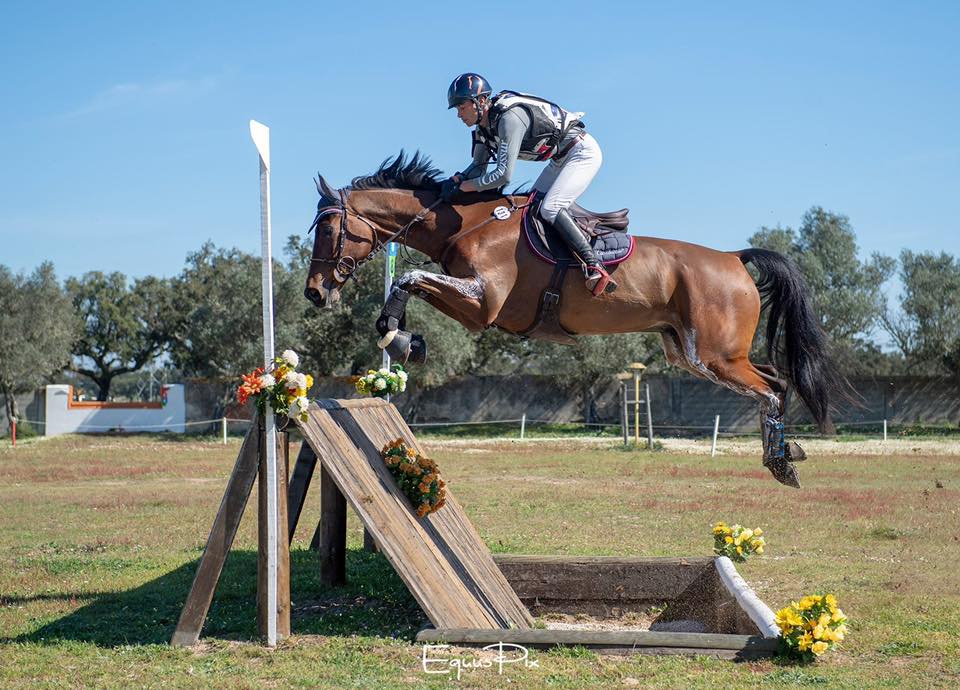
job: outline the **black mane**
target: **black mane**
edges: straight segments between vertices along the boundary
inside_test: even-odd
[[[352,180],[351,187],[356,190],[385,188],[433,191],[438,191],[443,174],[441,170],[435,167],[428,156],[423,155],[418,151],[408,160],[404,151],[403,150],[392,160],[388,158],[380,166],[376,172],[370,175],[357,177]]]

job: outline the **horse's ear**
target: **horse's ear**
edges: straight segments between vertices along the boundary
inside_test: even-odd
[[[318,193],[322,196],[328,199],[335,200],[339,198],[338,192],[329,185],[321,174],[318,171],[318,175],[315,181]]]

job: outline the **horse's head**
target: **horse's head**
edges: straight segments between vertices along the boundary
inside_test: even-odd
[[[316,183],[320,198],[311,230],[315,230],[315,239],[304,294],[307,299],[318,307],[331,307],[339,301],[341,288],[362,263],[367,259],[377,244],[376,231],[371,223],[347,205],[347,194],[345,190],[333,190],[322,176],[318,176]]]

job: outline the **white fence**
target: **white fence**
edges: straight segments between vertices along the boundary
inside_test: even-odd
[[[183,433],[185,429],[186,409],[184,388],[183,384],[172,384],[161,387],[161,402],[141,403],[119,403],[84,401],[74,401],[72,387],[68,385],[50,385],[46,387],[44,431],[48,437],[68,433],[101,432],[167,431]]]

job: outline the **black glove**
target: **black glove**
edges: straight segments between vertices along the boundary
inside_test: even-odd
[[[450,203],[453,197],[459,190],[460,186],[460,182],[455,180],[452,178],[448,178],[441,183],[440,195],[442,200],[445,202]]]

